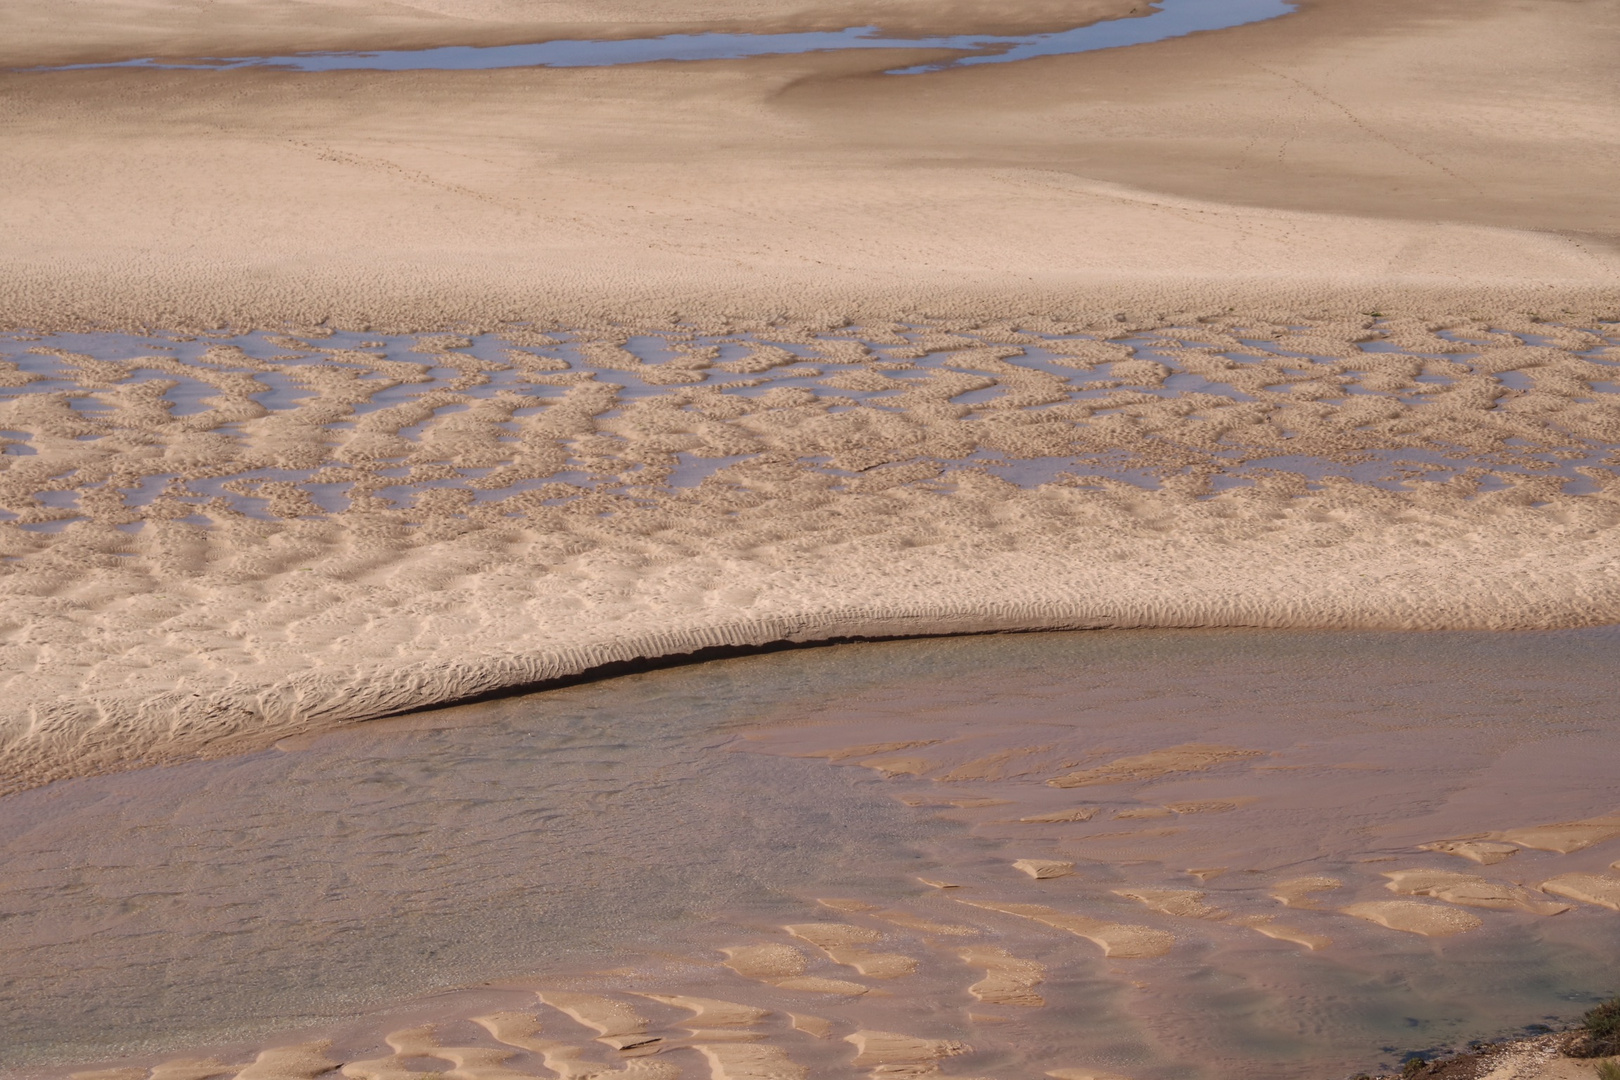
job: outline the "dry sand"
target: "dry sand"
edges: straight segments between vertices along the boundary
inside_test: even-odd
[[[0,219],[0,321],[35,326],[85,319],[155,324],[320,322],[429,329],[456,320],[739,314],[1066,313],[1268,305],[1298,315],[1368,306],[1440,316],[1520,308],[1614,311],[1620,278],[1616,48],[1620,14],[1613,2],[1309,0],[1295,16],[1129,49],[905,78],[880,73],[924,54],[839,54],[582,70],[380,73],[90,71],[0,74],[7,134]],[[71,19],[56,5],[6,5],[3,63],[117,53],[259,51],[287,47],[290,5],[81,4]],[[440,10],[358,5],[321,11],[342,33],[310,30],[304,46],[457,39]],[[492,3],[458,8],[463,36],[532,40],[548,10]],[[688,15],[644,5],[632,16],[661,24],[733,26],[758,14],[751,6]],[[924,21],[938,33],[978,25],[967,5],[943,4]],[[779,15],[781,28],[829,25],[827,11]],[[1051,11],[1022,4],[1010,10],[1041,25]],[[80,46],[89,25],[104,43]]]
[[[149,345],[102,343],[95,356],[23,337],[0,369],[18,391],[0,405],[7,714],[0,730],[0,784],[10,789],[152,761],[241,750],[304,732],[580,673],[606,663],[787,640],[1037,628],[1224,625],[1498,628],[1591,625],[1620,619],[1620,565],[1614,546],[1620,418],[1612,328],[1529,322],[1357,318],[1286,325],[1217,315],[1178,326],[1133,322],[880,324],[815,331],[780,324],[734,340],[729,361],[685,331],[664,330],[665,361],[647,364],[627,350],[627,331],[601,328],[568,347],[528,327],[468,350],[469,338],[430,335],[387,349],[326,346],[319,335],[273,337],[267,347],[297,350],[261,361],[222,340],[185,364]],[[1055,776],[1053,786],[1096,788],[1248,757],[1247,748],[1190,743]],[[1395,451],[1421,454],[1395,486],[1293,472]],[[1484,838],[1568,848],[1620,830],[1607,818],[1548,832]],[[925,743],[893,746],[865,760],[888,775],[924,772],[937,761]],[[958,765],[962,779],[1014,775],[1031,767],[1025,750]],[[1021,487],[990,468],[1050,464]],[[695,485],[676,485],[677,470],[711,461],[711,474]],[[164,395],[183,379],[200,388],[185,410]],[[314,498],[335,483],[347,496],[328,512]],[[238,500],[197,495],[186,485],[211,483]],[[289,398],[267,409],[267,386]]]

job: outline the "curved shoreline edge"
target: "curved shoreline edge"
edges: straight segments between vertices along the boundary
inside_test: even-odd
[[[12,792],[71,777],[266,748],[280,739],[569,678],[612,664],[676,656],[710,648],[759,648],[782,642],[1015,631],[1195,627],[1457,630],[1554,629],[1620,623],[1620,554],[1609,535],[1620,510],[1603,497],[1555,497],[1546,507],[1493,511],[1490,529],[1444,514],[1374,513],[1360,527],[1326,522],[1329,499],[1300,498],[1277,536],[1212,537],[1193,527],[1133,541],[1105,525],[1046,539],[1043,550],[997,551],[994,530],[973,529],[939,548],[901,549],[904,513],[857,540],[831,544],[814,567],[699,555],[668,561],[597,554],[565,569],[488,557],[453,590],[419,591],[417,574],[452,567],[474,553],[465,539],[432,542],[398,554],[394,587],[343,587],[341,566],[271,574],[259,596],[205,572],[186,583],[200,597],[184,612],[183,655],[174,629],[139,628],[142,593],[113,601],[107,572],[87,574],[101,602],[76,614],[50,596],[9,598],[13,619],[50,629],[44,660],[11,684],[0,748],[0,791]],[[293,619],[291,588],[322,597],[312,618]]]

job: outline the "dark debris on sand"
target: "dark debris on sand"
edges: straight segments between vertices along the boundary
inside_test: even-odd
[[[1400,1072],[1377,1077],[1359,1076],[1354,1080],[1478,1080],[1505,1065],[1512,1064],[1517,1075],[1531,1075],[1558,1057],[1593,1060],[1620,1057],[1620,996],[1597,1005],[1586,1013],[1578,1026],[1566,1031],[1551,1031],[1474,1047],[1462,1052],[1432,1057],[1414,1055],[1406,1060]],[[1598,1075],[1604,1080],[1620,1080],[1620,1064],[1604,1061],[1599,1066]]]

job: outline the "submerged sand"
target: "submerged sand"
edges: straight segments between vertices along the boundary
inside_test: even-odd
[[[0,847],[8,872],[0,947],[0,1067],[52,1078],[102,1060],[103,1080],[314,1075],[419,1077],[444,1067],[489,1078],[645,1074],[673,1077],[930,1076],[1329,1077],[1398,1067],[1402,1056],[1581,1012],[1620,962],[1620,921],[1601,897],[1560,894],[1561,883],[1614,881],[1620,822],[1613,784],[1614,630],[1515,634],[1180,631],[1036,635],[862,644],[694,665],[286,741],[272,752],[74,781],[7,798]]]

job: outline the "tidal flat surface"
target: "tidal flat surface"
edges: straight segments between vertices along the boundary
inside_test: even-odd
[[[462,1075],[817,1076],[877,1075],[1211,1077],[1329,1076],[1397,1064],[1404,1053],[1505,1033],[1531,1020],[1570,1018],[1613,987],[1620,951],[1620,806],[1611,780],[1620,747],[1614,629],[1508,634],[1152,631],[974,637],[849,645],[720,661],[382,721],[233,758],[62,782],[4,799],[0,848],[9,876],[0,897],[0,1060],[14,1075],[57,1075],[111,1060],[110,1080],[168,1076]]]
[[[789,463],[831,489],[904,485],[947,490],[970,473],[1020,485],[1112,483],[1155,491],[1167,485],[1207,495],[1288,475],[1312,489],[1345,481],[1405,492],[1440,483],[1483,494],[1528,484],[1542,491],[1590,495],[1615,482],[1620,429],[1620,335],[1611,323],[1578,329],[1546,324],[1516,330],[1462,320],[1449,325],[1370,321],[1356,332],[1284,325],[1168,327],[1108,333],[996,328],[945,331],[925,324],[844,327],[815,334],[656,332],[527,329],[473,335],[49,333],[0,334],[0,518],[32,532],[55,532],[93,516],[135,533],[151,518],[206,525],[240,515],[261,519],[321,518],[353,509],[417,519],[424,513],[507,517],[593,495],[643,499],[703,487],[751,488]]]

